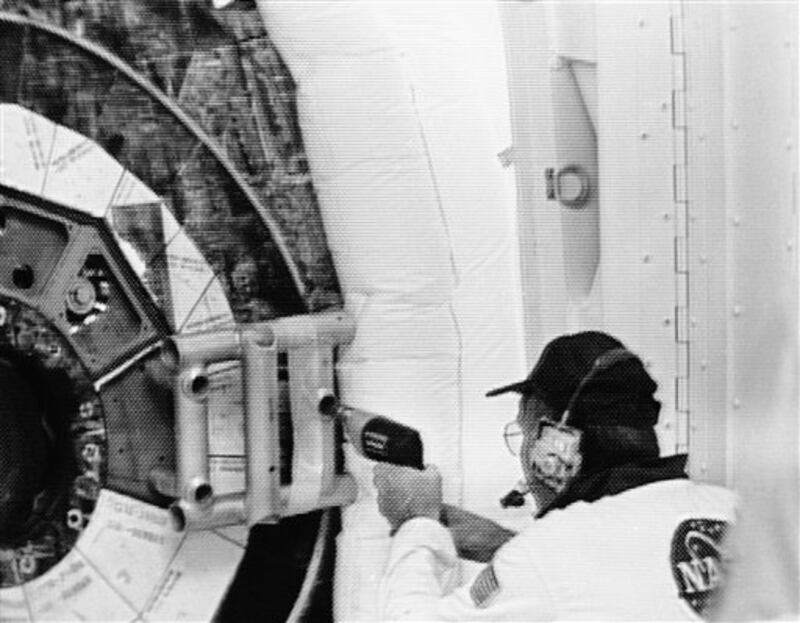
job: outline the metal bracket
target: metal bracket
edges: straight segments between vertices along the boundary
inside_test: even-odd
[[[341,311],[317,314],[297,316],[200,333],[171,337],[165,348],[165,356],[176,367],[175,392],[177,464],[174,485],[178,499],[170,508],[176,529],[201,529],[240,523],[278,522],[280,517],[327,507],[345,505],[355,500],[356,484],[351,475],[335,473],[336,430],[332,422],[320,416],[316,409],[316,393],[330,382],[333,374],[332,351],[336,346],[350,341],[354,334],[354,322]],[[214,363],[240,361],[244,405],[245,463],[245,493],[216,495],[211,482],[209,456],[209,429],[207,406],[210,384],[208,370]],[[291,414],[295,435],[294,454],[314,453],[312,460],[322,465],[318,474],[294,474],[291,485],[281,486],[278,402],[278,354],[300,352],[305,366],[290,376]],[[314,436],[306,436],[319,447],[307,448],[297,442],[298,431],[316,427]],[[324,374],[320,373],[319,367],[328,367]],[[163,482],[163,474],[153,474]]]

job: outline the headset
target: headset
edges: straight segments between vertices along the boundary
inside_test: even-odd
[[[581,430],[569,424],[570,415],[584,389],[596,376],[614,366],[631,359],[639,359],[636,355],[624,348],[616,348],[601,354],[594,362],[590,370],[579,383],[559,421],[543,418],[539,420],[536,438],[531,447],[529,458],[534,476],[549,488],[557,493],[561,493],[579,472],[582,464],[582,457],[580,449],[582,434]]]

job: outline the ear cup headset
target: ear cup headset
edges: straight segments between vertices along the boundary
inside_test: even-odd
[[[616,348],[603,353],[594,362],[589,372],[585,375],[572,395],[560,420],[556,421],[544,418],[539,421],[537,434],[529,452],[529,459],[534,476],[548,487],[557,493],[561,493],[579,472],[582,464],[581,445],[582,431],[569,423],[570,415],[586,386],[601,373],[622,362],[632,359],[637,359],[636,355],[624,348]]]

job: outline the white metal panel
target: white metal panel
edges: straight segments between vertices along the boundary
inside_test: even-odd
[[[729,276],[729,393],[730,407],[728,447],[730,483],[753,483],[749,470],[773,464],[797,471],[797,208],[796,204],[797,140],[796,78],[797,70],[797,10],[790,4],[730,4],[722,13],[724,85],[724,127]],[[753,438],[760,426],[785,427],[786,433],[772,445],[753,451]]]
[[[723,73],[721,3],[691,3],[684,6],[683,28],[686,59],[687,152],[688,158],[687,180],[689,208],[689,234],[687,258],[690,273],[689,296],[690,303],[689,328],[691,333],[690,366],[691,389],[690,396],[691,419],[689,437],[691,472],[693,476],[719,483],[725,482],[726,417],[729,405],[726,388],[728,359],[726,338],[731,306],[727,298],[727,276],[726,243],[731,225],[726,213]]]
[[[747,458],[753,443],[752,421],[781,426],[797,412],[796,384],[797,330],[797,220],[796,197],[797,158],[795,144],[797,132],[797,15],[787,2],[767,5],[741,4],[726,8],[722,5],[686,3],[685,32],[687,51],[687,110],[689,161],[688,179],[690,211],[689,261],[691,266],[691,375],[692,379],[690,444],[694,475],[734,485],[749,479]],[[796,426],[777,453],[796,457]],[[781,386],[781,366],[794,370],[794,382]]]
[[[556,335],[602,324],[595,298],[583,299],[576,306],[571,303],[566,282],[565,232],[561,206],[556,200],[546,198],[545,170],[559,166],[559,153],[555,129],[553,94],[551,75],[555,58],[550,38],[552,22],[551,7],[545,3],[502,3],[501,8],[506,49],[513,142],[513,158],[517,183],[518,230],[526,333],[526,350],[529,363],[535,362],[545,344]]]
[[[594,327],[616,335],[643,356],[660,385],[659,397],[664,405],[660,435],[663,452],[669,453],[677,449],[676,380],[680,370],[675,322],[678,285],[675,272],[675,241],[676,225],[673,176],[675,157],[672,93],[675,61],[670,47],[670,4],[634,5],[511,3],[503,6],[514,136],[514,156],[517,169],[520,241],[529,359],[535,361],[545,342],[561,333]],[[564,126],[555,137],[555,110],[562,111],[551,81],[556,50],[560,54],[593,57],[598,66],[587,65],[597,77],[597,104],[592,99],[586,72],[578,76],[583,104],[592,114],[599,140],[599,194],[601,266],[588,293],[577,301],[566,277],[572,262],[566,242],[581,224],[562,217],[559,203],[547,200],[543,172],[580,152],[564,148],[578,144]],[[567,43],[583,32],[584,52],[576,52]],[[585,52],[596,43],[596,57]]]
[[[557,55],[592,63],[596,61],[595,3],[585,0],[560,0],[562,1],[544,3],[547,9],[548,34],[551,50]]]
[[[662,402],[662,414],[658,428],[662,452],[671,453],[679,446],[675,390],[678,367],[675,325],[676,290],[675,261],[676,206],[674,200],[673,63],[670,34],[671,5],[664,3],[602,4],[597,5],[598,87],[598,124],[602,235],[601,271],[605,328],[642,356],[659,385],[658,399]]]
[[[719,119],[709,136],[716,140],[707,153],[714,153],[724,176],[720,185],[718,172],[711,179],[724,190],[725,211],[711,223],[710,242],[716,236],[724,240],[721,254],[719,244],[712,241],[707,250],[723,257],[725,265],[723,286],[726,295],[709,302],[709,318],[723,319],[724,341],[715,331],[708,343],[726,351],[723,391],[714,389],[714,417],[705,432],[710,438],[725,433],[725,447],[694,434],[692,447],[706,454],[712,477],[724,479],[741,494],[740,518],[733,534],[735,565],[727,576],[727,594],[717,620],[796,620],[798,616],[798,515],[800,490],[798,486],[798,286],[797,137],[798,14],[796,2],[726,3],[717,11],[701,11],[690,4],[687,14],[704,26],[703,39],[710,28],[720,36],[719,67],[721,76],[698,90],[708,108],[700,114],[718,113]]]
[[[537,9],[546,16],[547,38],[543,37],[542,41],[549,40],[549,51],[555,57],[560,57],[573,66],[572,70],[581,89],[584,103],[594,125],[597,125],[597,105],[595,68],[597,56],[595,3],[585,0],[560,0],[562,1],[544,3],[545,10]]]

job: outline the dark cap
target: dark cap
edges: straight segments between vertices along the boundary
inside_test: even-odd
[[[516,392],[523,395],[534,395],[561,414],[566,409],[572,396],[591,369],[596,359],[605,352],[623,347],[619,341],[604,333],[595,330],[557,337],[547,344],[532,371],[525,380],[510,384],[487,392],[486,396],[490,397],[509,392]]]
[[[602,332],[588,331],[559,337],[547,344],[534,368],[525,380],[495,389],[485,395],[492,396],[510,392],[536,396],[560,414],[570,407],[569,424],[578,427],[615,424],[638,427],[652,426],[657,420],[661,404],[652,398],[657,386],[645,369],[640,359],[632,354],[608,367],[590,374],[601,355],[624,348],[620,341]],[[587,381],[576,396],[576,392],[583,381]]]
[[[622,351],[626,356],[613,358],[607,365],[597,365],[580,387],[569,406],[568,424],[580,428],[614,425],[635,428],[649,428],[657,423],[661,405],[653,398],[658,386],[647,372],[640,358],[627,351]]]

